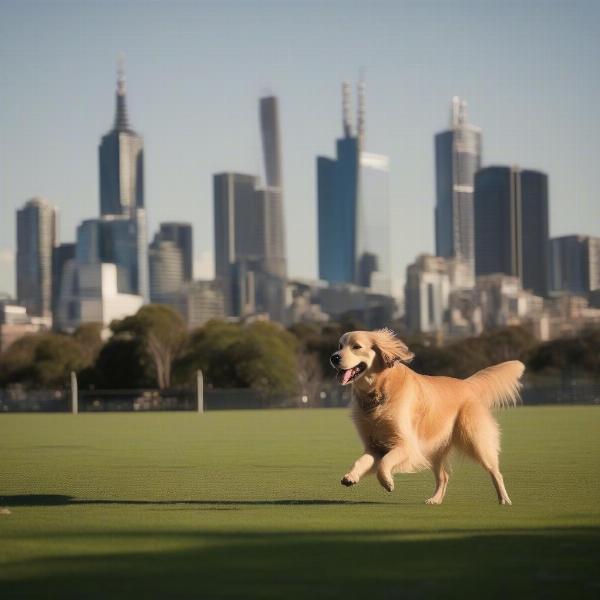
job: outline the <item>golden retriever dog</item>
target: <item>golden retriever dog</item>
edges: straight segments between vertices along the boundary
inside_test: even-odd
[[[344,334],[340,339],[339,348],[330,358],[340,384],[353,386],[352,415],[365,450],[341,481],[344,486],[356,485],[365,474],[375,472],[381,485],[390,492],[394,489],[393,473],[414,472],[430,467],[435,477],[436,489],[426,504],[441,504],[448,484],[447,457],[452,448],[458,449],[482,465],[491,476],[500,504],[511,504],[499,467],[500,434],[498,425],[491,413],[491,408],[515,405],[519,399],[520,379],[525,367],[520,361],[509,361],[486,368],[463,380],[449,377],[420,375],[407,366],[414,356],[407,346],[387,328],[375,331],[355,331]]]

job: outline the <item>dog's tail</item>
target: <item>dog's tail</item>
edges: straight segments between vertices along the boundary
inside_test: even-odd
[[[520,379],[523,373],[525,368],[522,362],[515,360],[505,362],[480,370],[466,380],[474,387],[475,397],[489,407],[509,407],[514,406],[519,402],[521,385]]]

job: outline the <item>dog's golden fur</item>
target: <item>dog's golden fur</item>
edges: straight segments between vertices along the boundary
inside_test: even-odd
[[[353,418],[364,446],[364,454],[358,458],[350,470],[342,479],[342,485],[356,485],[364,474],[375,472],[381,485],[390,492],[394,487],[393,474],[431,468],[436,480],[436,489],[427,504],[440,504],[444,497],[448,481],[446,462],[450,449],[456,448],[480,463],[490,473],[500,504],[510,504],[498,463],[500,444],[499,426],[491,414],[491,408],[515,405],[519,398],[520,378],[525,368],[520,361],[508,361],[482,370],[464,380],[447,377],[419,375],[406,365],[414,357],[409,348],[389,330],[355,331],[344,334],[340,340],[340,349],[331,357],[341,383],[352,385],[353,395],[352,410]]]

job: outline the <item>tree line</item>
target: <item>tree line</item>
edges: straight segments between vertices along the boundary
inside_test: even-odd
[[[109,338],[103,339],[100,325],[86,323],[70,334],[47,332],[26,336],[17,340],[0,355],[0,387],[19,385],[26,388],[63,388],[71,371],[77,372],[80,389],[115,389],[191,387],[198,369],[203,371],[206,384],[216,388],[251,388],[264,393],[303,393],[312,398],[333,381],[333,371],[329,365],[329,356],[337,347],[339,337],[346,331],[364,328],[360,323],[350,319],[337,323],[295,325],[287,329],[273,322],[254,322],[247,325],[215,320],[189,333],[180,315],[167,306],[151,304],[143,307],[134,315],[111,323]],[[401,323],[395,328],[417,355],[411,366],[419,373],[465,377],[486,366],[506,360],[519,359],[525,362],[530,374],[600,377],[600,328],[586,331],[579,336],[540,343],[523,327],[505,327],[437,347],[424,338],[402,336]]]

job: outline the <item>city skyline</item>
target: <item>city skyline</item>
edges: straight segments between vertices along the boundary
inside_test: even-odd
[[[552,182],[550,236],[573,233],[597,235],[598,211],[594,169],[600,136],[592,107],[598,104],[599,83],[587,75],[598,56],[598,44],[589,37],[599,13],[591,3],[577,3],[575,9],[555,4],[544,10],[510,4],[506,14],[487,4],[485,16],[475,6],[467,19],[474,32],[471,40],[449,46],[446,57],[436,55],[453,20],[467,12],[465,3],[453,3],[455,16],[437,4],[424,7],[378,3],[379,11],[365,28],[357,50],[347,53],[342,64],[328,52],[341,37],[329,27],[343,8],[337,3],[321,7],[322,24],[310,31],[315,22],[295,4],[289,9],[300,18],[282,28],[286,34],[307,32],[315,47],[308,53],[288,51],[267,60],[265,50],[283,42],[271,34],[259,43],[259,26],[253,23],[242,42],[252,49],[244,73],[234,62],[235,52],[203,61],[196,50],[188,56],[181,52],[191,42],[192,24],[201,29],[200,16],[213,25],[229,15],[238,27],[246,10],[241,3],[228,5],[229,10],[210,4],[205,12],[189,5],[170,18],[179,24],[184,13],[191,17],[180,43],[160,60],[149,60],[151,39],[145,38],[166,10],[159,4],[143,15],[132,39],[123,34],[137,12],[132,4],[123,3],[122,19],[100,52],[97,30],[110,19],[116,5],[90,6],[88,12],[100,18],[90,31],[90,47],[80,45],[85,36],[63,36],[77,24],[90,28],[82,7],[56,4],[51,14],[40,5],[34,15],[31,4],[2,3],[2,90],[5,101],[1,118],[0,192],[3,218],[0,227],[0,291],[14,292],[14,211],[30,198],[42,194],[60,209],[60,241],[73,241],[76,223],[98,214],[96,139],[112,122],[110,95],[114,84],[114,58],[121,49],[127,55],[130,103],[138,132],[145,138],[149,231],[155,231],[159,222],[176,219],[193,221],[199,258],[212,265],[211,174],[223,169],[260,173],[260,138],[252,115],[261,80],[268,77],[282,105],[289,276],[316,276],[316,188],[313,157],[330,151],[331,140],[339,136],[339,81],[353,77],[359,66],[366,65],[368,126],[366,145],[391,156],[392,252],[395,286],[404,279],[405,266],[420,252],[433,252],[433,134],[445,126],[450,98],[458,94],[469,102],[471,118],[484,132],[484,166],[515,163],[547,172]],[[435,7],[440,43],[419,49],[419,37],[409,34],[404,40],[413,49],[404,58],[395,39],[407,22],[417,26],[423,41],[433,41],[425,26]],[[495,18],[516,24],[516,29],[504,39],[493,36],[487,48],[484,39]],[[26,50],[14,35],[25,17],[40,43]],[[353,6],[341,29],[345,35],[357,31],[364,8]],[[452,57],[465,56],[477,48],[472,62],[454,70],[451,79],[444,69]],[[201,72],[202,91],[181,76],[185,71],[193,76],[195,63]],[[30,94],[43,71],[47,72],[43,95]],[[236,78],[232,81],[217,69],[221,59]],[[270,24],[283,22],[283,11],[273,8]],[[300,58],[300,69],[290,74],[286,66]],[[65,80],[86,81],[86,85],[65,86]],[[372,44],[376,32],[385,34],[379,44]],[[386,14],[399,29],[393,35]],[[487,80],[481,76],[486,69],[495,76]],[[495,43],[507,44],[501,56]],[[509,60],[514,53],[520,53],[521,61]],[[227,135],[214,136],[215,126]],[[321,49],[319,68],[314,62]],[[69,120],[73,130],[62,127]]]

